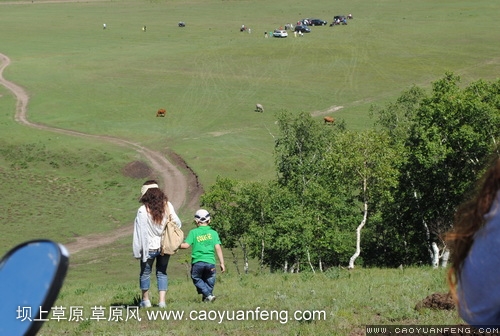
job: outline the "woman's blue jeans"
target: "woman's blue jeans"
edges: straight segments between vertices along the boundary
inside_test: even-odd
[[[146,262],[141,261],[140,282],[140,286],[141,290],[149,290],[150,286],[150,279],[152,271],[154,261],[156,260],[156,274],[158,289],[160,291],[167,291],[168,285],[167,268],[170,256],[166,254],[161,257],[160,252],[150,252],[148,258]]]
[[[193,282],[196,287],[199,294],[203,294],[205,298],[212,295],[216,279],[216,265],[204,262],[199,262],[192,264],[191,275]]]

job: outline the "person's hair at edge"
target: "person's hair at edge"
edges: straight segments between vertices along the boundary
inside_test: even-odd
[[[167,195],[159,188],[149,188],[142,196],[139,201],[145,205],[150,213],[153,220],[156,224],[161,224],[165,211],[166,205],[168,201]],[[143,185],[159,184],[154,180],[148,180]]]
[[[493,158],[489,167],[475,186],[472,196],[465,202],[460,205],[455,213],[453,229],[447,233],[445,237],[451,252],[451,267],[448,272],[448,282],[451,293],[456,302],[458,299],[456,289],[457,283],[459,279],[464,261],[467,256],[474,241],[474,234],[485,225],[484,215],[489,212],[497,193],[500,189],[500,157],[496,154]]]

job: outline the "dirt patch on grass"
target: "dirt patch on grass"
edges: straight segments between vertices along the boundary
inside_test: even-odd
[[[222,132],[210,132],[209,134],[215,137],[222,136],[230,133],[232,132],[226,131]]]
[[[313,116],[314,117],[327,115],[338,111],[342,109],[344,107],[342,106],[332,106],[328,108],[328,109],[320,111],[315,111],[311,112],[311,116]]]
[[[420,310],[426,308],[442,310],[455,310],[455,303],[450,293],[433,293],[421,301],[416,304],[415,309]]]
[[[126,165],[122,170],[123,175],[127,177],[141,179],[146,179],[150,177],[152,177],[153,171],[145,162],[139,161],[133,161]]]

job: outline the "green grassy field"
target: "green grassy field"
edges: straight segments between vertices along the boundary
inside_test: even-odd
[[[284,110],[294,113],[307,111],[319,119],[328,114],[345,120],[349,129],[364,129],[372,124],[367,112],[372,104],[382,105],[397,98],[401,92],[414,84],[427,88],[448,70],[461,76],[464,84],[478,79],[495,80],[500,72],[497,15],[500,3],[493,1],[421,1],[408,3],[393,0],[377,1],[293,1],[285,3],[257,1],[97,1],[66,3],[0,1],[0,52],[10,57],[12,63],[4,72],[4,76],[29,92],[28,120],[92,134],[103,134],[128,139],[156,150],[171,148],[193,168],[207,189],[218,175],[248,180],[266,179],[274,177],[273,145],[277,132],[275,113]],[[131,223],[136,213],[138,188],[143,181],[125,177],[120,172],[128,162],[143,159],[133,150],[97,141],[23,127],[14,121],[16,102],[8,90],[0,86],[0,223],[2,230],[0,253],[27,239],[42,237],[68,243],[76,237],[96,232],[106,232]],[[213,309],[253,309],[258,306],[268,309],[326,309],[328,320],[313,323],[245,322],[218,323],[197,321],[166,323],[72,323],[49,321],[40,334],[98,335],[215,334],[326,334],[345,335],[365,324],[448,324],[459,323],[454,312],[413,310],[414,305],[430,293],[446,290],[443,272],[423,268],[411,269],[402,274],[395,270],[359,270],[330,277],[321,274],[289,275],[254,274],[240,278],[232,267],[217,286],[221,299]],[[67,306],[132,305],[138,293],[137,282],[138,265],[131,257],[131,238],[124,238],[114,245],[72,255],[70,271],[57,304]],[[171,289],[169,300],[173,310],[207,309],[196,302],[192,285],[186,278],[185,254],[173,257],[170,269]],[[265,39],[263,33],[307,17],[318,17],[330,21],[334,15],[352,13],[354,17],[347,26],[315,27],[303,38]],[[181,217],[189,228],[192,214],[180,208]],[[157,108],[167,108],[166,118],[155,118]],[[265,105],[265,113],[253,112],[256,102]],[[251,34],[238,32],[242,23],[253,29]],[[176,27],[179,21],[187,22],[185,28]],[[328,109],[343,107],[331,114]],[[283,301],[277,292],[287,295]]]
[[[225,274],[219,274],[215,290],[218,299],[212,304],[202,303],[188,277],[186,262],[188,258],[187,252],[183,251],[171,258],[169,266],[169,290],[167,294],[167,312],[185,315],[176,321],[172,315],[168,321],[148,317],[145,309],[139,311],[142,321],[126,320],[126,309],[138,304],[139,294],[137,289],[138,264],[122,252],[129,248],[130,240],[124,239],[116,244],[93,251],[79,253],[73,257],[70,272],[56,304],[66,309],[64,316],[69,317],[70,310],[80,306],[87,321],[79,322],[49,320],[42,328],[42,335],[189,335],[194,333],[205,335],[364,335],[365,325],[453,325],[464,324],[455,311],[426,309],[416,310],[415,306],[427,296],[436,292],[447,292],[444,270],[434,270],[427,267],[403,269],[362,269],[350,271],[343,269],[333,268],[321,273],[279,274],[259,273],[256,265],[251,264],[249,275],[238,275],[230,253],[226,250],[225,255],[229,271]],[[259,309],[280,314],[267,320],[249,315],[248,319],[240,320],[224,318],[213,314],[236,314],[240,312],[255,311]],[[92,320],[93,309],[101,306],[105,308],[104,316],[108,319],[115,309],[121,312],[124,321],[102,321]],[[294,315],[296,311],[307,314],[317,314],[313,321],[296,321]],[[157,304],[158,294],[153,290],[152,303]],[[156,306],[146,311],[159,311]]]
[[[3,52],[13,59],[13,65],[6,70],[5,76],[23,86],[31,95],[29,110],[30,120],[96,134],[106,134],[135,140],[155,148],[167,146],[179,153],[197,172],[204,184],[210,185],[219,173],[246,180],[273,177],[273,142],[276,131],[274,113],[283,109],[295,113],[306,111],[319,116],[332,107],[342,106],[335,116],[346,120],[349,127],[360,129],[371,125],[366,113],[371,104],[382,104],[393,99],[414,83],[425,87],[448,71],[454,71],[466,81],[497,76],[499,67],[495,12],[499,5],[491,1],[469,2],[444,1],[437,4],[431,1],[421,1],[411,5],[395,1],[381,1],[367,4],[361,1],[341,1],[333,5],[325,1],[274,3],[259,1],[203,1],[187,3],[183,1],[103,1],[53,4],[3,5],[0,15],[4,28],[0,33]],[[331,20],[334,14],[352,12],[355,18],[347,26],[313,27],[313,32],[302,38],[265,39],[263,33],[305,17],[316,16]],[[167,118],[155,118],[155,111],[161,107],[168,109]],[[241,23],[251,27],[253,34],[239,33]],[[264,104],[265,114],[252,112],[256,103]],[[177,28],[178,21],[186,21],[186,28]],[[147,33],[140,29],[147,24]],[[102,29],[104,21],[109,28]]]

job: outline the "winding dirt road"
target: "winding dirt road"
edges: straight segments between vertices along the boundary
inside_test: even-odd
[[[202,187],[199,185],[197,177],[194,173],[179,156],[172,152],[168,152],[168,155],[175,163],[170,162],[164,154],[147,148],[137,143],[122,139],[104,135],[93,135],[75,131],[30,122],[27,118],[27,109],[29,97],[26,91],[21,87],[3,78],[3,71],[10,63],[10,59],[5,55],[0,53],[0,84],[5,87],[13,93],[17,100],[15,116],[15,120],[19,123],[26,126],[38,129],[74,136],[98,139],[122,146],[128,147],[137,151],[148,161],[161,182],[173,205],[178,209],[185,207],[189,209],[193,209],[197,207],[199,198],[203,191]],[[75,253],[85,249],[89,249],[104,245],[111,243],[117,239],[128,235],[132,235],[132,225],[127,225],[108,234],[93,235],[82,237],[78,237],[75,242],[72,242],[65,245],[70,253]]]

